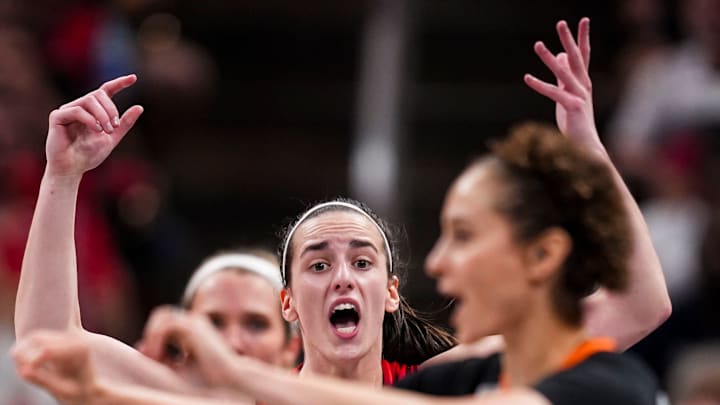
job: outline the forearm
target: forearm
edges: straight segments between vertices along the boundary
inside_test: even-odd
[[[480,339],[476,342],[459,344],[454,347],[423,362],[420,366],[422,368],[446,362],[457,361],[472,358],[480,358],[489,356],[495,353],[500,352],[505,348],[504,341],[501,335],[491,335]]]
[[[457,397],[436,397],[399,389],[370,387],[352,382],[314,375],[300,378],[296,375],[280,371],[276,368],[253,360],[245,359],[238,362],[235,373],[237,390],[250,396],[263,403],[278,405],[333,405],[341,403],[347,405],[381,404],[396,405],[414,404],[419,405],[433,404],[440,405],[462,404],[489,405],[512,403],[520,405],[546,405],[547,401],[534,391],[522,390],[484,397],[471,396]]]
[[[169,404],[182,405],[224,405],[253,404],[255,403],[244,398],[230,399],[210,398],[206,396],[187,396],[146,388],[140,386],[134,385],[117,384],[109,380],[105,380],[98,383],[90,394],[89,399],[84,405],[165,405]]]
[[[51,176],[46,173],[42,180],[24,257],[15,308],[15,322],[16,338],[21,339],[30,332],[37,329],[69,330],[73,328],[81,328],[81,324],[78,297],[74,233],[75,217],[75,208],[81,176]]]
[[[300,378],[296,375],[284,372],[274,367],[243,359],[236,369],[236,388],[261,402],[276,405],[310,405],[337,404],[342,403],[348,405],[359,404],[380,403],[389,405],[396,404],[422,404],[431,403],[426,398],[411,392],[398,390],[394,392],[346,382],[341,380],[318,376],[305,376]]]
[[[105,379],[114,383],[125,383],[182,394],[204,396],[207,392],[207,387],[199,381],[189,381],[167,366],[147,357],[133,348],[111,337],[92,333],[83,332],[78,336],[89,349],[98,378]]]
[[[625,350],[643,338],[668,318],[671,311],[671,305],[661,266],[650,236],[648,229],[638,205],[616,169],[612,164],[603,149],[602,156],[607,161],[619,190],[631,226],[632,252],[628,262],[628,280],[627,289],[621,293],[613,293],[603,290],[588,298],[585,304],[587,331],[594,335],[609,335],[617,338],[620,350]]]

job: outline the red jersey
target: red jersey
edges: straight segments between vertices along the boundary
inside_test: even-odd
[[[384,385],[392,385],[399,380],[410,374],[415,373],[418,369],[418,365],[408,365],[395,362],[390,362],[382,358],[381,365]],[[303,364],[301,364],[296,367],[296,371],[299,372],[302,368]]]
[[[408,365],[402,364],[395,362],[390,362],[384,359],[383,358],[381,363],[383,375],[383,385],[393,385],[394,383],[410,374],[415,373],[418,369],[418,365]]]

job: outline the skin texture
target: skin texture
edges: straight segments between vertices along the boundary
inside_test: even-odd
[[[379,367],[382,351],[382,324],[385,313],[397,310],[399,302],[397,278],[389,277],[387,273],[387,258],[382,237],[375,225],[361,214],[345,211],[331,211],[309,219],[299,226],[293,238],[292,277],[290,286],[282,293],[284,317],[289,321],[298,320],[305,344],[305,362],[301,373],[320,373],[361,380],[379,385],[383,382]],[[329,319],[330,313],[338,302],[352,302],[360,315],[356,336],[349,338],[339,337]]]

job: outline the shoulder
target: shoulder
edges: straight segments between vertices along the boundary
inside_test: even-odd
[[[452,396],[468,394],[474,394],[483,384],[497,385],[500,367],[499,354],[485,358],[467,359],[459,361],[443,363],[423,368],[415,373],[395,383],[395,387],[435,395]]]
[[[638,360],[628,354],[610,353],[597,353],[576,366],[552,375],[544,379],[535,385],[535,389],[548,399],[555,405],[574,404],[607,404],[622,405],[626,404],[641,405],[655,405],[658,392],[658,385],[652,373]]]

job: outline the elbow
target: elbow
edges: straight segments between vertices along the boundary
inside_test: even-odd
[[[672,312],[672,305],[669,296],[666,294],[664,298],[658,304],[655,308],[652,313],[647,313],[647,319],[652,320],[652,322],[646,322],[646,329],[641,331],[641,335],[634,342],[634,343],[644,338],[655,331],[659,327],[669,318]]]

